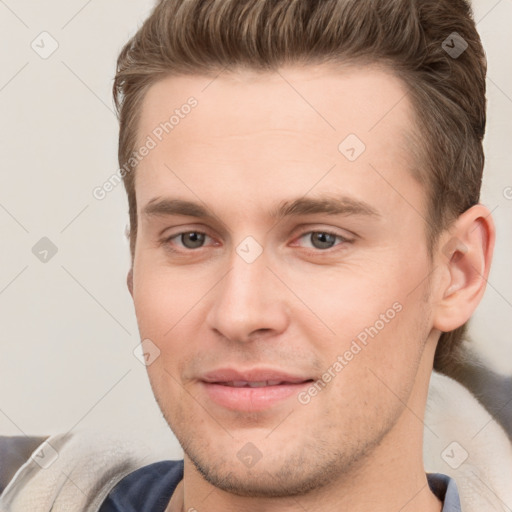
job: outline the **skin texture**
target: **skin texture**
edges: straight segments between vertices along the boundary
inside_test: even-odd
[[[494,245],[494,228],[488,210],[480,204],[465,212],[442,238],[432,261],[426,247],[426,192],[410,171],[414,164],[403,134],[414,128],[413,110],[402,83],[391,73],[378,67],[310,67],[289,66],[275,73],[240,72],[216,76],[168,77],[151,86],[144,100],[139,127],[141,144],[172,111],[194,96],[199,104],[140,162],[137,172],[138,231],[133,267],[128,276],[141,336],[156,345],[161,353],[147,368],[152,388],[163,415],[185,450],[185,475],[167,510],[250,511],[322,510],[441,511],[441,503],[429,490],[422,462],[423,416],[435,349],[440,332],[456,328],[469,318],[482,296]],[[305,405],[296,394],[259,411],[231,411],[209,399],[200,380],[206,372],[227,367],[242,371],[265,367],[318,381],[330,367],[335,376]],[[376,214],[309,214],[275,220],[268,213],[282,202],[302,197],[315,198],[326,195],[347,197],[367,204]],[[213,218],[144,214],[145,207],[165,198],[187,199],[206,207]],[[383,315],[389,320],[337,373],[332,367],[365,329],[376,324]],[[367,148],[355,161],[349,161],[337,147],[350,134],[356,134]],[[264,251],[250,264],[235,250],[250,235]],[[204,243],[196,248],[177,234],[188,232],[205,233]],[[262,457],[249,468],[238,454],[247,452]],[[323,245],[315,240],[314,232],[336,234]]]

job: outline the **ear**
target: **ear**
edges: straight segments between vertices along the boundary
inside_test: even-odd
[[[132,296],[133,299],[133,267],[131,267],[127,275],[127,286],[131,296]]]
[[[443,332],[449,332],[464,324],[469,319],[483,297],[487,282],[495,243],[495,228],[491,213],[485,206],[479,204],[470,208],[459,217],[448,231],[441,237],[438,251],[436,255],[436,265],[441,267],[441,283],[434,308],[434,327]]]

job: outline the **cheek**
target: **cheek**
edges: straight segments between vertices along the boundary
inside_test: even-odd
[[[429,311],[425,300],[426,286],[423,281],[426,271],[419,261],[400,265],[388,264],[383,261],[382,265],[366,265],[360,268],[340,269],[312,282],[311,276],[290,276],[294,285],[294,291],[309,308],[299,303],[291,314],[299,332],[317,352],[327,370],[342,356],[344,366],[364,380],[368,377],[367,368],[374,369],[378,375],[391,375],[390,382],[402,374],[411,373],[421,356],[423,344],[429,331]],[[316,315],[311,315],[308,309]]]
[[[154,263],[141,261],[134,266],[134,282],[133,299],[140,335],[152,339],[162,340],[171,335],[179,321],[192,311],[193,305],[200,300],[201,292],[195,285],[185,278],[184,273],[177,270],[172,271]]]
[[[140,263],[134,270],[134,292],[133,297],[139,331],[141,340],[150,339],[159,352],[158,358],[147,367],[148,376],[157,397],[178,397],[183,390],[180,385],[182,371],[190,360],[202,350],[201,342],[205,337],[201,332],[204,328],[204,297],[206,290],[201,287],[201,283],[208,283],[199,276],[192,281],[190,275],[175,269],[171,269],[149,264],[145,267]]]
[[[334,339],[345,339],[355,337],[362,331],[378,322],[381,331],[381,315],[386,315],[392,319],[396,316],[396,309],[400,309],[400,305],[404,300],[404,294],[398,285],[398,281],[388,274],[385,280],[376,272],[367,267],[355,268],[340,268],[306,275],[298,273],[288,276],[288,281],[293,283],[293,290],[299,301],[291,299],[296,308],[294,312],[295,317],[292,321],[301,322],[306,329],[308,324],[313,327],[322,329],[322,334]],[[316,315],[317,321],[312,322],[308,310]]]

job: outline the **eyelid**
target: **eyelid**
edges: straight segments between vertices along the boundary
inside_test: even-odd
[[[352,232],[344,229],[342,233],[334,227],[328,227],[320,225],[318,226],[313,226],[309,225],[307,226],[299,227],[293,235],[294,238],[300,238],[306,234],[315,233],[323,233],[332,235],[340,238],[346,241],[355,241],[359,236]]]

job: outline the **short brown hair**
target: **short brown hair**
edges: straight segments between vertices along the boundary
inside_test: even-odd
[[[427,235],[429,250],[433,250],[442,231],[465,210],[478,203],[484,162],[482,142],[486,119],[485,77],[486,59],[469,4],[466,0],[160,0],[146,21],[119,54],[113,92],[120,123],[118,163],[126,169],[136,147],[138,122],[143,99],[149,87],[162,78],[173,75],[193,74],[216,75],[222,70],[236,71],[241,68],[272,72],[285,64],[335,62],[377,63],[388,65],[406,84],[416,116],[416,133],[411,135],[417,155],[414,175],[425,185],[428,195]],[[452,332],[441,334],[433,367],[441,372],[459,347],[466,329],[464,325]],[[134,183],[136,163],[131,172],[125,172],[123,178],[128,197],[130,222],[130,248],[133,261],[137,231],[137,205]]]

